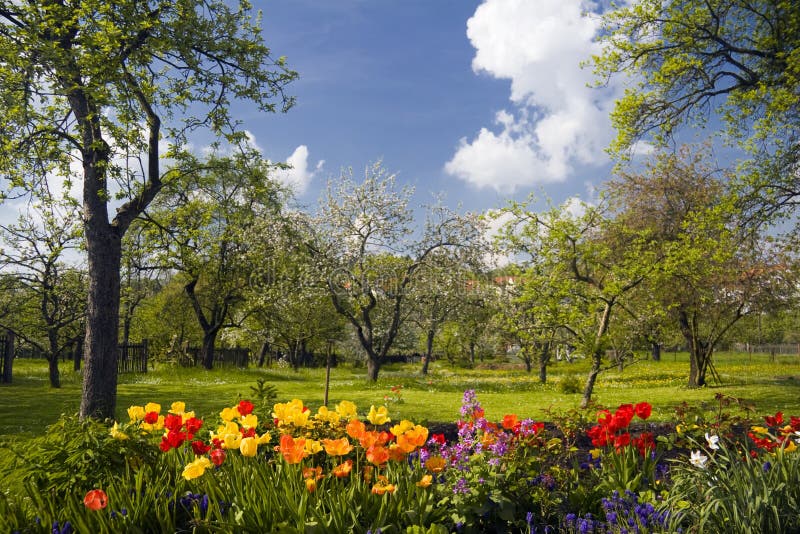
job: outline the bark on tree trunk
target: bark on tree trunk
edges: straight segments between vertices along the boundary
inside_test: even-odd
[[[265,340],[262,345],[261,349],[259,353],[258,363],[258,367],[263,367],[264,363],[265,363],[266,357],[270,350],[270,346],[269,341]]]
[[[475,348],[476,344],[474,341],[470,341],[469,346],[470,362],[473,366],[475,363]]]
[[[51,353],[48,356],[49,378],[51,388],[60,388],[60,379],[58,363],[58,355]]]
[[[85,233],[88,261],[89,280],[86,323],[86,334],[84,348],[84,365],[83,388],[80,411],[80,418],[94,417],[100,419],[115,417],[117,381],[119,317],[121,245],[121,239],[107,221],[107,217],[104,213],[88,216],[85,225]],[[85,198],[84,203],[84,212],[90,211],[95,208],[88,208]]]
[[[7,329],[5,336],[5,346],[0,347],[3,352],[3,367],[2,365],[3,373],[1,378],[0,376],[0,382],[12,384],[13,372],[14,346],[14,333]]]
[[[587,408],[591,400],[591,398],[596,379],[600,371],[600,367],[602,359],[602,353],[595,353],[592,358],[592,366],[585,385],[580,406],[582,408]]]
[[[47,354],[47,357],[49,365],[49,376],[50,386],[53,388],[60,388],[60,379],[58,363],[58,359],[59,351],[57,333],[55,330],[48,330],[48,336],[49,350]]]
[[[378,378],[380,367],[380,361],[376,358],[369,356],[367,362],[367,374],[368,380],[372,382],[376,382]]]
[[[660,344],[656,342],[652,342],[651,345],[651,356],[653,361],[660,361],[661,357],[661,346]]]
[[[546,384],[547,380],[547,366],[550,360],[550,343],[546,343],[543,347],[539,359],[539,379],[541,384]]]
[[[421,371],[422,376],[428,374],[430,360],[432,356],[433,343],[435,334],[433,330],[428,330],[426,338],[426,351]]]
[[[200,357],[202,364],[206,369],[211,370],[214,364],[214,351],[216,338],[219,331],[218,329],[211,329],[204,332]]]

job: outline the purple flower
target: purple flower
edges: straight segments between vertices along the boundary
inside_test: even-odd
[[[453,488],[453,494],[465,494],[469,493],[469,488],[468,483],[466,479],[462,477],[456,483]]]

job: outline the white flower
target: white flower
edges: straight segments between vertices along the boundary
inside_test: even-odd
[[[703,455],[701,451],[692,451],[690,459],[690,463],[695,466],[701,468],[705,468],[708,460],[707,456]]]
[[[795,440],[797,444],[800,444],[800,431],[795,431],[794,434],[799,437]]]
[[[719,445],[719,436],[715,435],[710,435],[706,432],[705,436],[708,446],[711,450],[717,450],[720,448]]]

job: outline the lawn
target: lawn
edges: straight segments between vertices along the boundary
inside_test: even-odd
[[[526,373],[523,366],[512,362],[488,365],[477,369],[460,369],[443,362],[434,362],[428,376],[420,376],[417,365],[385,365],[376,384],[365,381],[365,369],[343,365],[331,371],[330,401],[351,400],[364,412],[372,405],[387,404],[393,419],[407,418],[419,422],[451,422],[458,418],[463,390],[475,389],[489,419],[500,420],[506,412],[540,420],[547,419],[547,409],[565,410],[578,406],[580,393],[563,393],[562,382],[573,376],[582,384],[589,362],[579,361],[574,363],[557,362],[550,367],[548,384],[539,384],[537,373]],[[653,406],[653,420],[671,421],[674,406],[683,400],[692,403],[712,401],[718,393],[752,401],[759,413],[800,413],[800,356],[778,356],[773,363],[766,355],[719,353],[716,358],[716,368],[723,382],[699,389],[685,388],[688,366],[686,353],[667,353],[660,362],[640,361],[620,371],[615,368],[601,373],[593,397],[600,405],[615,406],[624,402],[649,401]],[[211,371],[158,366],[147,374],[121,375],[118,389],[117,418],[124,419],[127,406],[153,401],[167,406],[175,400],[182,400],[201,416],[211,415],[240,398],[253,398],[251,388],[259,378],[276,387],[279,402],[299,397],[314,409],[323,403],[325,369],[303,369],[298,372],[283,368],[237,370],[221,369]],[[0,438],[37,435],[63,413],[77,413],[80,397],[80,375],[72,371],[69,361],[62,366],[62,389],[48,387],[46,364],[41,360],[16,360],[14,370],[14,383],[0,386]],[[392,396],[391,387],[401,385],[398,401],[385,401]]]

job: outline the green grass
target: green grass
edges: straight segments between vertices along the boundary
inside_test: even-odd
[[[577,375],[582,386],[589,362],[580,361],[570,364],[560,362],[550,366],[548,384],[539,384],[536,372],[528,374],[521,365],[510,363],[495,369],[458,369],[441,362],[434,362],[427,377],[420,376],[416,365],[384,366],[377,384],[367,383],[364,369],[344,366],[332,369],[329,401],[352,400],[365,412],[371,404],[381,405],[391,386],[402,384],[402,403],[388,403],[392,419],[408,418],[418,422],[454,421],[458,418],[461,399],[464,389],[475,389],[489,419],[500,420],[505,413],[515,413],[521,417],[544,419],[548,408],[562,410],[577,407],[581,395],[560,392],[559,383],[566,375]],[[682,401],[693,403],[712,401],[717,392],[754,402],[759,412],[764,414],[782,410],[788,414],[800,414],[800,356],[779,356],[774,363],[765,356],[721,353],[716,356],[716,366],[723,383],[700,389],[685,388],[688,371],[687,354],[667,353],[661,362],[641,361],[627,367],[621,372],[615,369],[602,372],[596,385],[594,399],[603,405],[614,406],[624,402],[649,402],[654,405],[653,419],[670,421],[675,405]],[[146,374],[121,376],[118,388],[117,419],[125,419],[127,406],[154,401],[166,406],[180,399],[201,416],[214,416],[220,409],[252,394],[250,389],[260,377],[276,387],[281,401],[299,398],[314,409],[323,402],[324,368],[295,371],[288,369],[211,370],[174,368],[162,366]],[[72,371],[69,361],[62,366],[62,389],[53,389],[48,386],[46,363],[41,360],[16,360],[13,384],[0,386],[0,438],[35,436],[63,413],[71,414],[78,411],[80,395],[80,375]]]

